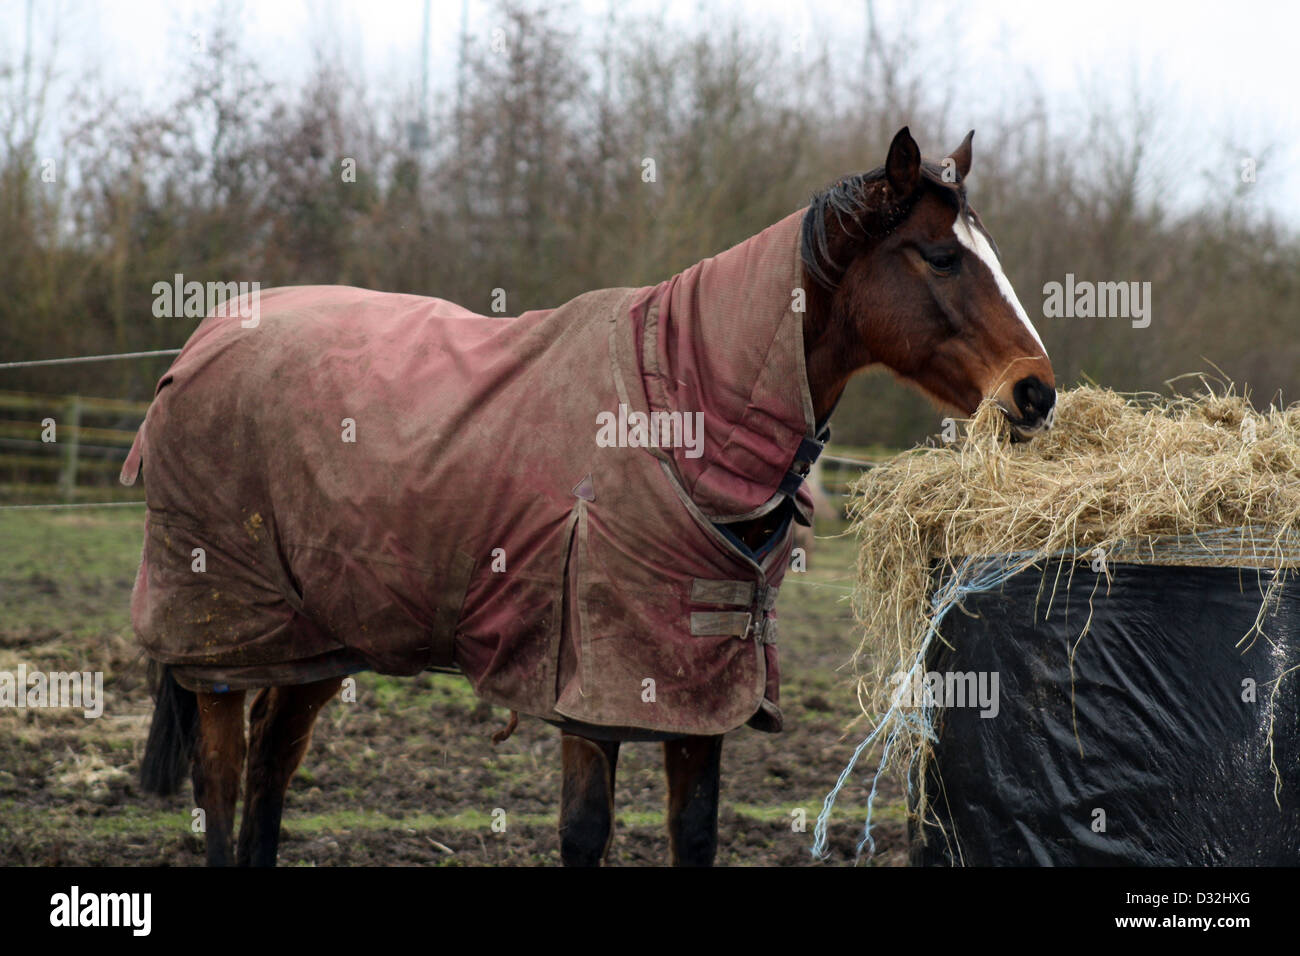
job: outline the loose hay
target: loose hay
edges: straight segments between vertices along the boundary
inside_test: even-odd
[[[1055,429],[1026,444],[1009,444],[1004,418],[994,403],[985,403],[953,444],[913,449],[868,472],[855,484],[850,511],[859,543],[858,584],[852,599],[864,636],[855,656],[860,704],[875,727],[853,758],[881,743],[881,770],[907,768],[922,788],[933,733],[933,708],[900,706],[900,676],[919,668],[945,614],[968,593],[995,587],[1014,574],[1036,566],[1045,575],[1037,613],[1048,614],[1060,574],[1073,574],[1077,561],[1050,560],[1059,557],[1129,561],[1261,568],[1261,610],[1247,641],[1257,638],[1275,588],[1300,560],[1300,404],[1259,413],[1230,387],[1216,391],[1202,378],[1202,392],[1193,396],[1124,395],[1090,386],[1060,393]],[[825,827],[834,798],[853,768],[850,762],[819,817],[816,851],[825,846]],[[924,792],[915,795],[918,814],[926,809]],[[869,819],[860,849],[871,843]]]

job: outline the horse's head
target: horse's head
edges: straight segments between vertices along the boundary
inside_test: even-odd
[[[995,244],[966,200],[964,182],[971,165],[973,131],[942,165],[924,161],[906,126],[894,137],[885,165],[872,172],[843,179],[816,197],[803,221],[802,255],[810,283],[809,378],[820,373],[829,391],[818,404],[833,404],[851,372],[879,362],[941,402],[971,415],[984,398],[996,399],[1020,439],[1030,437],[1053,424],[1056,397],[1054,373],[1044,347],[1002,269]]]

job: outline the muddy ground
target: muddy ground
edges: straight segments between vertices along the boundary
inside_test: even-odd
[[[0,865],[200,865],[202,838],[190,831],[190,786],[173,799],[142,795],[135,781],[150,712],[144,664],[131,640],[128,599],[139,557],[141,509],[123,508],[60,513],[12,512],[0,514],[0,670],[103,670],[106,708],[98,720],[70,711],[0,709]],[[553,865],[559,862],[555,824],[560,784],[558,733],[526,718],[511,739],[495,748],[488,738],[506,722],[507,712],[478,703],[464,680],[446,675],[396,678],[359,674],[356,703],[331,702],[320,721],[310,750],[290,789],[280,852],[280,865]],[[810,855],[813,824],[825,796],[851,754],[862,725],[844,735],[858,708],[845,664],[857,643],[847,596],[853,544],[847,539],[822,540],[808,573],[790,575],[779,604],[785,732],[774,736],[743,729],[728,735],[724,748],[719,864],[777,866],[852,865],[872,777],[869,766],[860,768],[835,808],[828,860],[818,865]],[[661,744],[624,744],[618,768],[616,833],[608,862],[613,865],[659,865],[667,860]],[[899,782],[886,778],[876,802],[876,855],[863,863],[898,866],[907,852]],[[505,832],[492,828],[496,810],[505,810]]]

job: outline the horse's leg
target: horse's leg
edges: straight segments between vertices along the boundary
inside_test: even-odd
[[[219,694],[200,692],[196,694],[199,723],[193,767],[194,796],[197,806],[203,811],[208,866],[230,866],[234,861],[232,842],[236,804],[238,799],[240,776],[245,756],[244,718],[243,709],[245,695],[243,691],[233,691]]]
[[[250,709],[250,737],[245,786],[245,807],[239,835],[237,861],[240,866],[272,866],[276,863],[282,811],[287,788],[309,745],[313,725],[320,710],[339,690],[343,678],[330,678],[313,683],[265,688],[257,692]]]
[[[723,737],[719,736],[691,736],[665,742],[665,764],[667,775],[667,821],[673,866],[712,866],[716,852],[719,791],[720,759]]]
[[[614,784],[619,741],[598,741],[567,733],[562,733],[562,761],[563,777],[559,829],[562,862],[567,866],[595,866],[603,862],[611,842],[614,807]]]

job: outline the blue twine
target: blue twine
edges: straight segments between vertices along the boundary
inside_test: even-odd
[[[903,709],[904,689],[911,687],[919,668],[923,668],[930,646],[945,615],[968,596],[995,588],[1030,565],[1039,555],[1033,552],[1018,552],[994,557],[966,557],[951,575],[940,581],[931,598],[931,611],[925,636],[890,706],[874,729],[861,741],[825,799],[814,829],[813,858],[824,859],[827,855],[829,818],[838,795],[848,780],[860,756],[884,733],[884,745],[868,798],[864,834],[857,846],[857,857],[861,857],[864,847],[869,847],[869,855],[875,853],[875,842],[871,832],[874,803],[880,778],[890,756],[903,734],[920,735],[932,742],[938,742],[934,726],[936,706],[924,694],[917,713],[909,713]],[[908,773],[908,794],[910,803],[913,773]],[[916,764],[914,755],[910,769]]]

